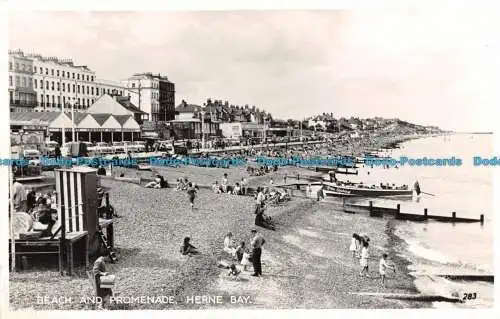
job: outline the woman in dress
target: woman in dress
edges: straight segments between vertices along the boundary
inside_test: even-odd
[[[234,258],[236,253],[236,249],[234,248],[233,237],[232,233],[230,232],[225,236],[224,241],[224,246],[223,250],[229,254]]]
[[[367,241],[363,241],[363,247],[361,251],[360,264],[362,267],[362,269],[360,273],[360,276],[363,276],[366,271],[367,275],[368,277],[368,270],[369,272],[368,265],[369,251],[368,249],[369,245]]]
[[[352,236],[351,241],[351,243],[349,247],[349,251],[351,251],[353,259],[354,258],[356,257],[356,252],[358,251],[360,243],[360,239],[358,235],[355,232]]]

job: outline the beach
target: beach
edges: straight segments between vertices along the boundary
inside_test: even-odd
[[[191,210],[186,193],[173,189],[176,178],[185,177],[203,186],[221,179],[225,172],[231,184],[238,182],[245,175],[251,187],[268,184],[271,177],[276,181],[285,174],[313,172],[293,167],[285,167],[263,176],[249,177],[243,166],[229,169],[190,167],[162,168],[158,171],[165,176],[171,187],[166,189],[146,189],[141,185],[102,178],[101,185],[109,192],[111,203],[120,217],[115,219],[115,247],[120,260],[115,264],[107,264],[107,271],[116,275],[115,295],[119,297],[173,296],[177,303],[132,303],[116,305],[113,309],[182,309],[242,307],[246,309],[263,308],[283,309],[296,308],[387,308],[428,307],[429,303],[407,302],[357,295],[363,292],[382,293],[416,293],[413,278],[407,274],[407,261],[396,255],[392,248],[398,239],[394,236],[390,221],[361,215],[348,214],[325,203],[308,198],[294,197],[291,201],[276,207],[269,207],[265,214],[272,216],[277,226],[276,231],[259,228],[267,242],[263,250],[263,277],[250,277],[251,272],[242,273],[240,281],[232,281],[226,277],[227,270],[217,267],[218,261],[230,257],[222,251],[224,235],[231,230],[235,240],[249,242],[251,238],[250,230],[254,228],[254,197],[223,194],[215,194],[209,189],[200,188],[195,203],[196,210]],[[82,302],[80,298],[93,296],[94,292],[83,267],[77,268],[77,276],[59,276],[54,263],[50,269],[36,267],[10,274],[10,305],[12,309],[95,309],[95,304]],[[353,232],[367,234],[371,239],[370,275],[375,278],[360,277],[359,259],[353,259],[348,249]],[[388,251],[390,262],[396,264],[397,274],[388,273],[387,288],[381,287],[378,275],[378,261],[382,253]],[[184,236],[189,236],[193,245],[199,248],[202,254],[191,257],[180,255],[179,250]],[[46,304],[37,302],[38,296],[71,297],[70,302]],[[191,303],[188,296],[221,296],[222,303],[211,302]],[[231,297],[241,296],[232,304]]]

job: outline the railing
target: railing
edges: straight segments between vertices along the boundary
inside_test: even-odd
[[[35,107],[37,106],[37,101],[30,101],[14,100],[10,100],[10,105],[17,106]]]

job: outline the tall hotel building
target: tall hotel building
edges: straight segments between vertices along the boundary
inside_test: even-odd
[[[126,94],[130,97],[131,102],[149,115],[149,120],[154,122],[161,121],[169,121],[175,119],[175,84],[169,81],[167,77],[159,74],[145,73],[137,73],[122,82],[126,90]]]
[[[39,54],[26,54],[21,50],[9,51],[9,62],[12,61],[9,65],[9,90],[11,98],[11,111],[27,110],[40,112],[49,111],[62,111],[63,107],[68,111],[73,106],[75,111],[82,111],[88,108],[100,95],[99,84],[96,80],[95,72],[84,65],[75,65],[72,60],[53,57],[45,57]],[[26,90],[35,96],[32,98],[26,97]]]

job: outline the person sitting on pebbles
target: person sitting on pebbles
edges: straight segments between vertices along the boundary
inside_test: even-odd
[[[165,188],[167,187],[167,183],[164,179],[160,174],[157,174],[155,178],[155,181],[152,181],[145,185],[146,188],[154,188],[156,189]]]
[[[241,195],[241,187],[239,183],[236,183],[233,189],[233,195]]]
[[[234,280],[238,280],[239,279],[239,275],[241,272],[242,271],[238,270],[235,264],[231,264],[229,270],[228,274],[227,274],[230,278]]]
[[[219,184],[218,185],[218,181],[215,181],[212,185],[211,187],[213,192],[216,194],[220,194],[221,192],[221,188]]]
[[[180,249],[181,254],[183,255],[187,255],[189,256],[199,254],[197,248],[190,244],[190,237],[185,237],[183,243],[183,244]]]

